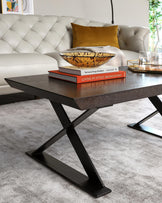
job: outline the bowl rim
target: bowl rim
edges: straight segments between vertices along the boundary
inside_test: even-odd
[[[83,52],[79,51],[78,52],[76,51],[74,52],[73,50],[72,52],[68,51],[66,52],[65,50],[64,52],[60,52],[59,55],[61,56],[72,57],[76,55],[70,55],[72,56],[68,55],[65,54],[69,53],[67,54],[71,53],[69,54],[85,53],[90,54],[94,53],[94,56],[82,55],[83,56],[77,55],[75,56],[78,57],[95,57],[96,54],[107,54],[107,56],[103,55],[105,56],[99,56],[101,55],[97,56],[96,57],[103,57],[102,58],[110,56],[108,57],[112,56],[113,57],[116,55],[114,53],[102,52],[101,51],[97,52],[87,52],[81,51]]]

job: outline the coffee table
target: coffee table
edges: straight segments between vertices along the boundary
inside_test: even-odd
[[[128,126],[139,130],[144,131],[156,136],[161,137],[162,135],[161,131],[157,131],[148,127],[140,125],[146,120],[158,112],[162,115],[162,103],[158,95],[162,94],[162,75],[156,74],[133,73],[125,67],[121,69],[127,70],[127,76],[126,78],[80,84],[76,84],[48,77],[48,75],[41,75],[21,77],[5,79],[10,85],[10,86],[21,90],[27,93],[43,98],[49,99],[63,127],[63,129],[35,150],[27,152],[30,157],[56,172],[94,197],[99,197],[111,192],[111,190],[105,186],[99,175],[77,133],[75,127],[88,117],[98,110],[100,108],[111,106],[123,102],[144,98],[148,98],[157,110],[137,123],[131,124]],[[67,133],[67,135],[87,175],[87,176],[72,168],[48,154],[44,151],[58,140]],[[80,116],[73,121],[70,120],[63,106],[66,105],[81,110],[85,110]]]

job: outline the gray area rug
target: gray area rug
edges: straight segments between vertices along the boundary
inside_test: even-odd
[[[106,186],[112,189],[112,193],[100,198],[95,199],[90,196],[48,169],[33,160],[25,154],[25,152],[36,148],[62,128],[48,100],[43,99],[41,100],[29,101],[0,106],[0,203],[80,203],[84,202],[89,203],[93,203],[97,202],[104,203],[162,203],[162,140],[156,137],[128,128],[126,124],[138,121],[154,110],[152,104],[146,99],[124,103],[101,109],[94,114],[77,127],[77,130],[90,155]],[[51,147],[48,151],[53,155],[72,166],[81,171],[83,170],[66,136],[65,136]],[[162,119],[158,114],[147,123],[159,129],[161,128]],[[65,107],[72,119],[78,116],[80,111],[67,107]]]

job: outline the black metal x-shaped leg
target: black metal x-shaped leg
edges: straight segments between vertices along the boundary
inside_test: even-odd
[[[154,116],[158,113],[160,113],[162,117],[162,101],[156,96],[152,96],[154,97],[149,97],[149,99],[154,106],[157,110],[152,113],[141,120],[139,122],[130,124],[127,126],[137,130],[148,133],[152,135],[156,136],[160,138],[162,138],[162,131],[155,129],[144,125],[140,125],[143,123]]]
[[[63,127],[63,129],[37,149],[33,151],[27,152],[27,154],[35,160],[56,172],[67,179],[80,188],[95,197],[99,197],[109,193],[112,191],[109,188],[105,187],[100,177],[89,156],[75,129],[76,126],[96,111],[98,109],[92,109],[88,110],[83,113],[76,119],[72,122],[71,122],[62,105],[51,101],[51,103]],[[87,176],[83,174],[71,167],[67,165],[55,158],[44,152],[44,151],[58,140],[63,136],[65,135],[66,133],[84,169],[87,174]]]

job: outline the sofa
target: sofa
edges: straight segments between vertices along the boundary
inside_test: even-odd
[[[58,68],[58,64],[55,58],[51,57],[49,53],[58,52],[71,48],[72,44],[72,31],[71,24],[72,22],[78,24],[88,26],[112,26],[108,24],[75,17],[61,16],[51,16],[29,15],[0,14],[0,95],[4,95],[11,94],[20,92],[19,90],[12,88],[5,82],[4,78],[22,76],[40,74],[47,74],[49,70]],[[127,59],[134,59],[138,58],[138,52],[147,50],[149,29],[144,27],[131,27],[123,25],[119,25],[118,38],[120,48],[125,55]]]

